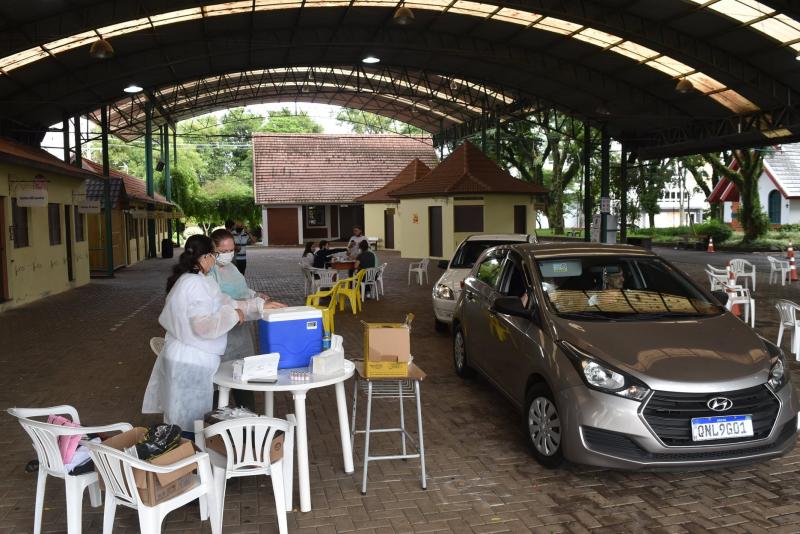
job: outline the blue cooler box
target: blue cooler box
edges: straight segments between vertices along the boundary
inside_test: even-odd
[[[265,310],[259,323],[259,351],[263,354],[276,352],[280,354],[278,369],[304,367],[309,366],[311,357],[322,352],[322,345],[323,331],[321,310],[306,306],[284,308]]]

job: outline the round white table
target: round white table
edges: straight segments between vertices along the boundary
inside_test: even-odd
[[[277,383],[256,383],[240,382],[233,379],[232,373],[233,361],[222,362],[214,377],[214,382],[219,388],[218,407],[228,406],[231,389],[265,392],[265,416],[274,416],[274,392],[290,392],[293,397],[297,422],[296,441],[300,507],[301,512],[311,512],[311,500],[309,474],[308,447],[306,412],[306,395],[309,390],[329,386],[335,387],[341,441],[345,472],[349,474],[354,472],[352,448],[345,395],[344,382],[353,376],[355,368],[353,361],[345,360],[344,372],[340,374],[319,376],[311,375],[311,380],[304,382],[291,380],[289,374],[293,369],[279,369]]]

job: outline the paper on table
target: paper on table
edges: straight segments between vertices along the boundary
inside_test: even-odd
[[[256,355],[243,358],[234,362],[233,369],[233,379],[243,382],[252,379],[276,378],[280,357],[280,353],[270,353],[268,354]]]

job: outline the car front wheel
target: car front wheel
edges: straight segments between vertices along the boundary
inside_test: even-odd
[[[563,461],[563,432],[558,409],[551,392],[545,384],[537,384],[532,387],[527,396],[525,416],[526,428],[533,454],[537,461],[542,465],[548,468],[555,468]]]
[[[456,325],[453,340],[453,355],[454,367],[457,375],[463,378],[467,378],[474,375],[473,369],[468,366],[465,339],[462,328]]]

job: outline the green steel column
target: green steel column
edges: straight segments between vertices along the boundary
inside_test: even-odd
[[[592,153],[591,134],[591,128],[588,120],[584,122],[584,140],[582,158],[583,156],[584,174],[584,205],[583,209],[584,213],[584,240],[588,242],[591,238],[592,204],[591,181],[591,157]]]
[[[80,125],[80,115],[76,115],[74,118],[75,128],[74,132],[75,146],[75,158],[74,165],[79,168],[82,168],[82,145]]]
[[[165,125],[163,130],[164,134],[162,137],[163,141],[164,181],[165,196],[168,202],[172,200],[172,184],[170,171],[169,142],[169,129],[168,125]],[[173,227],[171,215],[172,209],[170,207],[170,218],[167,219],[167,233],[168,239],[172,240],[172,233]]]
[[[625,142],[621,142],[620,181],[620,196],[619,231],[619,241],[623,243],[627,241],[627,221],[628,205],[627,201],[628,183],[628,150]]]
[[[64,157],[64,161],[68,166],[70,163],[70,150],[69,127],[69,117],[65,116],[62,123],[63,150]]]
[[[145,106],[145,159],[146,191],[148,196],[154,199],[153,153],[152,110],[152,105],[149,99]],[[148,203],[148,210],[147,226],[148,234],[148,251],[147,255],[150,259],[156,257],[156,243],[155,220],[150,218],[150,212],[154,211],[155,207],[153,203]]]
[[[602,210],[602,199],[609,198],[610,192],[610,138],[606,127],[604,124],[601,130],[601,216],[600,243],[607,243],[608,215],[608,210]]]
[[[107,264],[107,274],[110,278],[114,276],[113,232],[112,217],[112,205],[110,179],[110,170],[108,144],[108,110],[106,105],[101,106],[101,140],[103,183],[103,196],[105,227],[105,244]]]

